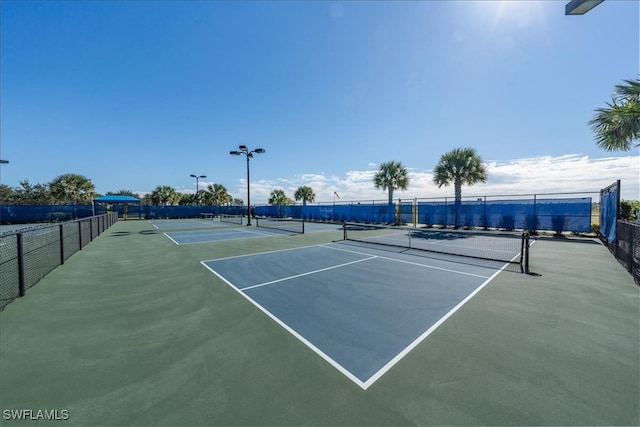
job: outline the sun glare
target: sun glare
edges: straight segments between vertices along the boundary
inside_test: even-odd
[[[539,24],[543,19],[543,8],[545,2],[541,1],[525,0],[496,0],[492,1],[481,1],[476,3],[479,10],[485,19],[491,22],[491,32],[496,31],[502,28],[514,29],[512,28],[523,29],[532,25]]]

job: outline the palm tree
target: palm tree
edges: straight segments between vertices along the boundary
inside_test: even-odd
[[[205,189],[199,189],[197,195],[197,197],[194,197],[196,204],[200,203],[204,205],[212,205],[214,204],[213,200],[213,196],[210,192]]]
[[[278,206],[279,216],[283,216],[283,212],[284,206],[285,206],[294,202],[286,196],[284,190],[280,189],[274,189],[271,193],[268,202],[271,205]]]
[[[198,205],[197,204],[197,199],[195,194],[183,193],[178,193],[180,194],[180,198],[178,204],[182,206]]]
[[[157,186],[151,194],[151,199],[154,204],[158,205],[167,206],[167,204],[172,205],[176,203],[180,200],[180,194],[176,192],[174,188],[170,186]]]
[[[380,165],[379,170],[374,177],[374,184],[376,188],[381,188],[384,190],[388,190],[388,203],[393,204],[393,193],[395,189],[406,190],[409,184],[408,172],[401,162],[391,161]]]
[[[453,182],[455,193],[455,204],[456,208],[455,223],[455,227],[459,227],[461,211],[462,184],[471,185],[480,182],[486,182],[487,176],[487,170],[476,150],[472,148],[456,148],[442,155],[439,162],[435,167],[433,180],[440,187],[447,186]]]
[[[313,202],[315,199],[315,194],[311,187],[307,186],[302,186],[298,188],[294,194],[295,201],[302,200],[303,204],[305,207],[307,202]]]
[[[589,123],[596,135],[596,144],[607,151],[628,151],[635,147],[640,146],[640,105],[640,79],[634,80],[625,80],[623,84],[616,85],[611,103],[607,103],[607,107],[595,109],[596,115]]]
[[[209,184],[207,188],[207,192],[211,195],[210,198],[211,202],[218,207],[225,204],[231,203],[232,199],[227,190],[223,185],[214,183],[215,184]]]

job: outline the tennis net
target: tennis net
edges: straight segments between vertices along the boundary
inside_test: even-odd
[[[244,216],[240,215],[221,214],[220,217],[220,222],[241,225],[243,224],[243,217]]]
[[[465,257],[520,265],[523,271],[529,273],[529,233],[486,231],[435,229],[425,229],[348,223],[344,223],[344,240],[356,241],[418,250]]]
[[[288,232],[302,234],[304,233],[304,220],[285,218],[263,217],[255,217],[256,227],[275,229]]]

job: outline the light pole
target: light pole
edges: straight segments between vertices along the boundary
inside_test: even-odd
[[[190,177],[192,177],[196,179],[196,202],[199,206],[199,179],[202,178],[206,178],[206,176],[204,175],[199,175],[191,174]]]
[[[265,150],[262,148],[258,148],[254,150],[249,150],[246,145],[240,145],[238,150],[230,151],[230,154],[236,156],[243,154],[246,156],[247,170],[247,226],[251,226],[251,219],[250,196],[250,183],[249,160],[253,157],[253,153],[265,153]]]

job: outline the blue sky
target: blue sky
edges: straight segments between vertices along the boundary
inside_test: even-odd
[[[191,174],[208,175],[200,184],[221,183],[237,198],[246,198],[246,160],[228,154],[240,144],[267,150],[251,161],[252,203],[265,203],[271,190],[281,187],[290,197],[299,185],[311,185],[318,201],[331,201],[335,190],[343,200],[386,199],[386,193],[373,187],[372,177],[381,162],[399,160],[410,170],[410,187],[395,195],[406,198],[454,195],[452,187],[438,189],[430,175],[441,154],[455,147],[474,147],[489,167],[489,182],[463,190],[463,195],[510,194],[597,190],[621,178],[624,199],[639,198],[640,151],[607,153],[596,146],[588,122],[596,108],[605,106],[615,85],[639,75],[639,2],[607,0],[584,16],[564,16],[565,1],[520,1],[304,2],[140,1],[32,2],[3,0],[0,4],[0,157],[11,162],[1,168],[1,183],[14,187],[26,178],[31,184],[48,182],[62,173],[79,173],[91,179],[99,193],[124,189],[144,194],[159,185],[169,185],[184,193],[196,190]]]

